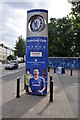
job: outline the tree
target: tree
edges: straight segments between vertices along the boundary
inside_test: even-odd
[[[48,25],[48,36],[49,34],[48,39],[49,37],[48,49],[49,53],[48,51],[49,54],[47,55],[51,56],[64,57],[72,56],[72,52],[71,48],[73,43],[71,39],[72,34],[73,36],[73,31],[71,29],[71,21],[68,17],[68,16],[61,19],[57,19],[53,18],[50,19],[50,23]]]
[[[71,10],[72,10],[70,14],[70,15],[72,19],[73,26],[74,34],[74,43],[73,48],[72,48],[75,55],[76,56],[80,56],[80,1],[78,2],[72,2],[72,4],[73,6]]]
[[[10,61],[15,59],[16,58],[12,55],[8,55],[10,56],[7,56],[7,60],[9,60]]]
[[[80,56],[80,2],[76,3],[72,3],[73,5],[71,13],[65,17],[57,19],[56,18],[52,18],[50,19],[50,23],[48,25],[48,42],[49,40],[48,45],[48,56],[66,57],[75,57]]]
[[[26,51],[26,43],[21,35],[18,37],[18,41],[16,41],[15,51],[15,55],[19,57],[23,57],[23,61],[24,63],[24,58]]]

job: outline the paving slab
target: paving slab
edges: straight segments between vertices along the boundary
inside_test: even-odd
[[[54,88],[56,88],[52,90],[54,90],[53,94],[54,98],[54,101],[53,102],[49,102],[50,96],[49,91],[48,94],[45,96],[39,96],[24,94],[22,94],[20,98],[15,98],[3,104],[2,109],[2,114],[3,118],[75,118],[75,116],[73,112],[70,104],[63,88],[57,75],[52,72],[51,71],[49,75],[53,75],[54,83]]]

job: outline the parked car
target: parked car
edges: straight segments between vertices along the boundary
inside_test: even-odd
[[[10,63],[6,65],[5,68],[6,70],[13,69],[11,70],[16,69],[18,68],[18,63]]]

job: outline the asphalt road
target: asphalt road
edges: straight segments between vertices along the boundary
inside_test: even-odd
[[[66,94],[70,104],[74,113],[77,118],[78,116],[78,76],[76,77],[77,76],[63,75],[58,75],[58,77],[61,83]],[[75,72],[76,72],[76,71],[75,70]]]
[[[16,78],[21,76],[25,74],[25,65],[23,64],[19,64],[19,65],[18,69],[12,70],[5,70],[5,65],[2,66],[2,75],[0,75],[0,76],[2,79],[2,84],[4,82],[8,82],[8,81],[16,79]]]

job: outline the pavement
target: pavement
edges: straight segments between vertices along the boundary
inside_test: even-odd
[[[78,96],[78,84],[79,86],[78,82],[78,78],[72,76],[64,75],[58,75],[59,81],[60,79],[61,84],[63,87],[64,91],[67,96],[68,99],[73,111],[76,117],[78,117],[78,99],[79,101]]]
[[[70,103],[67,96],[59,79],[58,75],[53,73],[53,71],[50,72],[48,78],[51,75],[53,75],[54,83],[53,95],[54,97],[53,102],[49,102],[50,97],[49,88],[49,84],[48,87],[48,94],[45,96],[40,96],[30,95],[26,94],[24,90],[21,91],[21,95],[20,98],[16,98],[16,96],[11,99],[8,101],[3,103],[2,108],[2,117],[5,118],[76,118],[75,114],[74,113]]]

